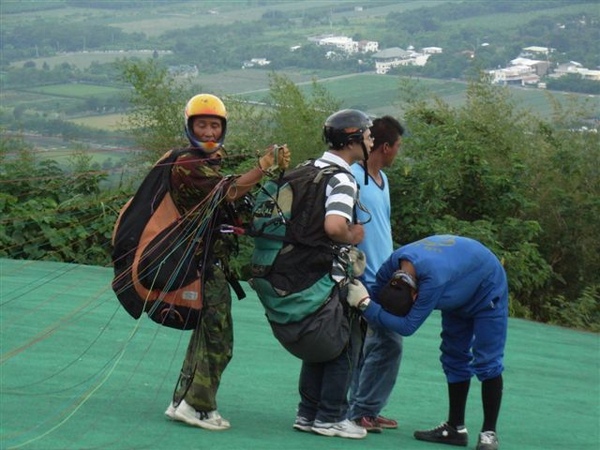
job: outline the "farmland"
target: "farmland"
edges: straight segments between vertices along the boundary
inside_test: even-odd
[[[460,106],[465,102],[466,83],[460,81],[425,79],[405,79],[395,76],[378,75],[371,73],[354,74],[321,78],[312,73],[298,74],[288,73],[287,76],[298,85],[303,92],[309,92],[313,80],[323,85],[331,95],[340,100],[343,107],[361,109],[373,115],[391,114],[402,115],[400,86],[403,81],[415,84],[420,93],[431,98],[438,98],[452,107]],[[110,95],[124,95],[126,90],[114,87],[84,84],[64,84],[58,85],[36,87],[20,93],[3,93],[3,108],[13,107],[17,104],[36,106],[46,105],[47,108],[54,109],[65,105],[65,101]],[[226,96],[237,96],[250,101],[264,102],[268,97],[269,71],[259,70],[238,70],[212,75],[203,75],[194,81],[198,91],[207,91]],[[570,102],[588,103],[596,115],[600,115],[600,104],[597,97],[565,93],[549,92],[533,88],[510,88],[511,95],[520,107],[542,117],[549,118],[552,113],[551,104],[555,101],[561,104],[566,104]],[[77,124],[112,131],[118,130],[125,115],[112,114],[94,114],[68,119]]]
[[[244,70],[232,68],[226,56],[235,53],[236,46],[247,46],[251,56],[264,56],[276,46],[285,47],[294,44],[306,45],[307,37],[325,33],[380,40],[383,47],[400,46],[406,49],[417,37],[401,27],[387,29],[392,16],[425,8],[445,8],[452,3],[459,5],[464,2],[426,0],[361,2],[352,0],[257,1],[147,2],[144,7],[102,8],[72,6],[73,2],[52,2],[35,9],[30,2],[12,0],[3,3],[2,16],[3,33],[10,33],[24,26],[73,29],[78,31],[45,44],[46,50],[35,41],[27,41],[31,58],[10,60],[3,75],[13,69],[52,73],[64,70],[64,77],[58,81],[23,83],[16,88],[2,90],[0,112],[2,123],[29,118],[58,119],[97,130],[105,130],[111,134],[105,138],[113,140],[126,113],[128,86],[123,86],[116,71],[107,69],[113,62],[125,58],[156,58],[168,65],[182,63],[181,46],[204,47],[217,27],[225,33],[216,53],[224,67],[216,67],[214,56],[205,58],[203,51],[186,57],[183,62],[199,66],[199,75],[184,80],[194,92],[208,91],[223,96],[238,96],[251,101],[264,102],[269,92],[269,70],[255,68]],[[316,66],[291,64],[273,72],[287,77],[307,93],[314,79],[345,107],[360,108],[373,115],[390,114],[403,117],[400,86],[408,82],[415,85],[417,93],[426,98],[437,98],[452,107],[464,104],[466,85],[463,79],[408,78],[397,75],[376,75],[371,71],[359,71],[323,64]],[[450,42],[465,38],[461,45],[475,47],[494,33],[498,42],[490,41],[499,48],[507,45],[505,32],[525,26],[534,20],[545,20],[553,16],[586,16],[594,13],[591,2],[564,2],[519,12],[507,7],[506,12],[460,15],[434,20],[431,25],[437,33],[421,33],[421,39],[434,46],[444,39]],[[600,103],[597,96],[553,92],[532,88],[510,88],[511,93],[518,107],[548,119],[554,103],[565,105],[573,101],[588,104],[593,117],[600,117]],[[106,35],[104,43],[94,48],[90,37],[83,35],[86,29],[98,25]],[[246,42],[235,34],[237,28],[251,32],[260,27],[257,33],[249,35]],[[63,51],[69,37],[80,51]],[[82,82],[77,78],[91,69],[96,71]],[[140,45],[126,38],[139,33]],[[243,53],[233,59],[241,64]],[[127,44],[115,40],[114,35],[121,37]]]

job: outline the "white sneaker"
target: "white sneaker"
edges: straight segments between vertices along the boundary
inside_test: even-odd
[[[210,430],[224,430],[230,428],[230,422],[220,416],[217,410],[209,411],[211,412],[198,411],[188,404],[183,399],[175,410],[173,415],[174,420],[181,421],[191,425]]]
[[[314,423],[314,421],[309,420],[301,416],[297,416],[293,425],[293,428],[299,431],[308,432],[312,431],[312,427]]]
[[[498,438],[495,432],[491,431],[486,431],[479,434],[478,442],[475,450],[498,450],[499,446]]]
[[[314,423],[311,429],[315,433],[326,436],[333,436],[356,439],[361,439],[367,437],[367,430],[364,428],[347,419],[339,422],[328,423],[317,420]]]
[[[174,402],[171,402],[166,410],[164,414],[169,418],[173,420],[176,420],[175,414],[176,408]]]

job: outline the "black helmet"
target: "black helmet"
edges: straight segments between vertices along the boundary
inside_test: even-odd
[[[326,119],[323,130],[323,138],[326,144],[332,149],[336,150],[342,148],[352,142],[362,142],[364,131],[372,126],[372,121],[365,113],[359,110],[350,109],[346,109],[337,112],[331,115]]]

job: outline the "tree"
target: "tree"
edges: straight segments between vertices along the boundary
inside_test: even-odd
[[[186,145],[182,132],[184,124],[182,112],[186,102],[191,95],[188,89],[176,84],[173,80],[168,77],[167,70],[154,59],[149,59],[145,61],[135,60],[121,60],[118,64],[121,71],[122,80],[130,84],[133,88],[130,92],[129,101],[132,107],[126,122],[135,137],[138,144],[144,151],[140,156],[143,161],[153,162],[168,149]]]
[[[306,94],[288,78],[274,73],[270,75],[270,99],[272,107],[271,117],[273,142],[287,143],[292,152],[292,161],[297,163],[306,159],[320,156],[323,146],[319,147],[322,142],[322,131],[325,120],[329,115],[340,108],[340,102],[331,96],[323,86],[314,81],[312,82],[310,93]]]
[[[56,161],[44,159],[21,139],[3,135],[0,144],[0,187],[0,213],[3,218],[0,230],[0,256],[17,259],[45,260],[106,266],[110,260],[108,250],[112,228],[117,216],[118,207],[126,200],[120,195],[102,191],[99,185],[107,175],[91,168],[89,156],[79,153],[72,161],[71,171],[64,169]]]
[[[573,131],[572,124],[576,118],[585,116],[585,112],[569,111],[555,117],[555,123],[547,123],[517,108],[507,89],[490,86],[481,79],[470,82],[466,105],[454,109],[437,99],[429,99],[427,93],[411,83],[403,87],[407,124],[411,134],[403,149],[404,157],[389,175],[393,202],[392,207],[395,239],[402,244],[435,233],[451,233],[471,236],[487,244],[504,262],[511,290],[511,315],[547,322],[598,330],[600,321],[600,266],[595,217],[600,217],[600,170],[599,139],[596,133]]]

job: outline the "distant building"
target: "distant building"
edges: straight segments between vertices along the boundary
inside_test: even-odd
[[[309,37],[308,40],[320,46],[331,47],[340,50],[346,54],[365,53],[378,52],[378,42],[374,41],[362,40],[358,42],[349,37],[333,35],[320,35],[322,36]]]
[[[358,51],[358,42],[352,40],[351,38],[343,36],[333,36],[329,37],[326,37],[318,41],[318,45],[325,46],[334,47],[343,51],[348,54],[357,53]]]
[[[378,43],[377,41],[372,41],[362,40],[358,42],[358,51],[362,53],[365,53],[376,52],[379,50]]]
[[[251,67],[260,66],[265,66],[270,64],[272,62],[264,58],[252,58],[251,60],[247,61],[243,61],[242,65],[242,69],[251,68]]]
[[[548,55],[554,51],[556,50],[551,48],[546,47],[536,46],[530,46],[522,49],[523,54],[524,56],[528,54],[531,55]]]
[[[422,49],[422,53],[427,54],[439,54],[443,53],[443,49],[440,47],[425,47]]]
[[[402,49],[398,47],[394,47],[382,50],[371,56],[375,62],[376,74],[386,74],[393,68],[404,65],[416,65],[421,66],[425,65],[428,59],[432,55]]]
[[[555,69],[553,74],[549,75],[549,77],[554,78],[559,78],[571,74],[576,74],[580,76],[584,79],[595,81],[600,81],[600,70],[591,70],[584,67],[581,64],[574,61],[570,61],[569,63],[561,64]]]
[[[546,61],[533,60],[528,58],[519,57],[510,61],[509,67],[486,71],[492,78],[492,83],[506,85],[511,84],[530,85],[539,83],[541,77],[548,73],[549,63]]]

